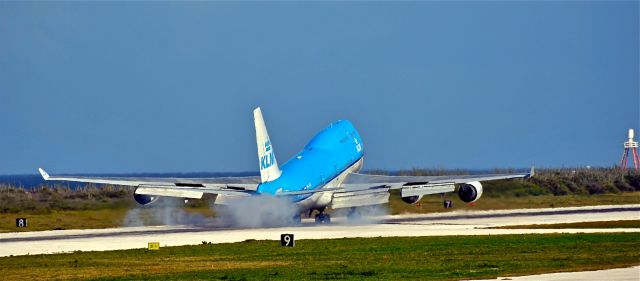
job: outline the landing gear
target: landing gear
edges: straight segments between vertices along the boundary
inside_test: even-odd
[[[331,222],[331,217],[329,214],[325,214],[324,212],[326,208],[327,207],[324,207],[317,209],[319,213],[315,215],[315,223],[318,224],[330,224]],[[314,209],[310,209],[308,214],[307,217],[310,217]]]
[[[316,224],[327,224],[331,223],[331,218],[329,214],[325,214],[321,213],[315,215],[315,220]]]

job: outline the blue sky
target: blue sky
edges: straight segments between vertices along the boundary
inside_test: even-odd
[[[34,173],[40,165],[55,173],[196,172],[254,171],[258,169],[252,115],[254,106],[262,107],[279,163],[283,163],[319,130],[336,119],[351,119],[362,136],[366,153],[365,168],[400,169],[415,167],[434,167],[478,169],[500,167],[609,166],[619,161],[627,128],[640,129],[639,1],[536,1],[430,2],[331,2],[299,3],[163,2],[33,3],[0,2],[0,174]]]

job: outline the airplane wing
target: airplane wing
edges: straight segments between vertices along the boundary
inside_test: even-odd
[[[199,198],[205,193],[218,194],[236,196],[247,196],[253,194],[260,182],[260,177],[230,177],[208,178],[167,178],[145,177],[94,177],[72,176],[50,176],[47,172],[40,168],[39,171],[45,181],[66,181],[88,183],[118,185],[136,187],[136,193],[138,194],[195,198]]]
[[[373,175],[354,173],[349,174],[339,187],[325,188],[319,189],[278,193],[278,196],[298,195],[309,194],[320,192],[333,192],[333,197],[331,207],[335,209],[381,204],[388,202],[389,194],[389,190],[400,189],[402,197],[414,197],[418,198],[424,195],[445,193],[455,191],[455,184],[460,184],[504,179],[523,178],[529,178],[533,176],[535,172],[532,166],[530,173],[512,174],[497,174],[475,175],[449,176],[389,176]]]
[[[449,184],[451,185],[456,184],[480,181],[486,181],[506,179],[521,178],[527,179],[535,175],[535,169],[532,167],[529,173],[515,174],[497,174],[475,175],[459,175],[437,176],[394,176],[374,175],[355,173],[349,174],[342,184],[338,187],[298,191],[282,192],[278,193],[279,196],[310,194],[319,192],[336,191],[344,191],[349,192],[360,191],[370,189],[375,189],[386,188],[391,190],[411,186],[430,186],[437,187]],[[438,191],[438,188],[433,189]],[[441,192],[433,192],[436,193],[443,193]]]
[[[372,175],[355,173],[349,174],[345,181],[342,183],[345,189],[352,187],[356,188],[360,186],[387,186],[393,189],[403,188],[403,186],[426,185],[435,185],[447,183],[456,184],[480,181],[486,181],[517,178],[529,178],[533,176],[535,172],[533,167],[529,173],[515,174],[497,174],[475,175],[465,175],[457,176],[453,175],[443,176],[392,176]]]

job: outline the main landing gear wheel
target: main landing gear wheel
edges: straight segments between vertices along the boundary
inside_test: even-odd
[[[331,223],[331,218],[329,214],[316,214],[315,216],[315,220],[316,224],[327,224]]]

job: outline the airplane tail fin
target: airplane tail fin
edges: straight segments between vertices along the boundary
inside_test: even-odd
[[[272,181],[280,177],[281,173],[276,160],[273,148],[271,144],[260,107],[254,109],[254,120],[256,132],[256,137],[259,160],[261,179],[262,182],[267,182]]]

